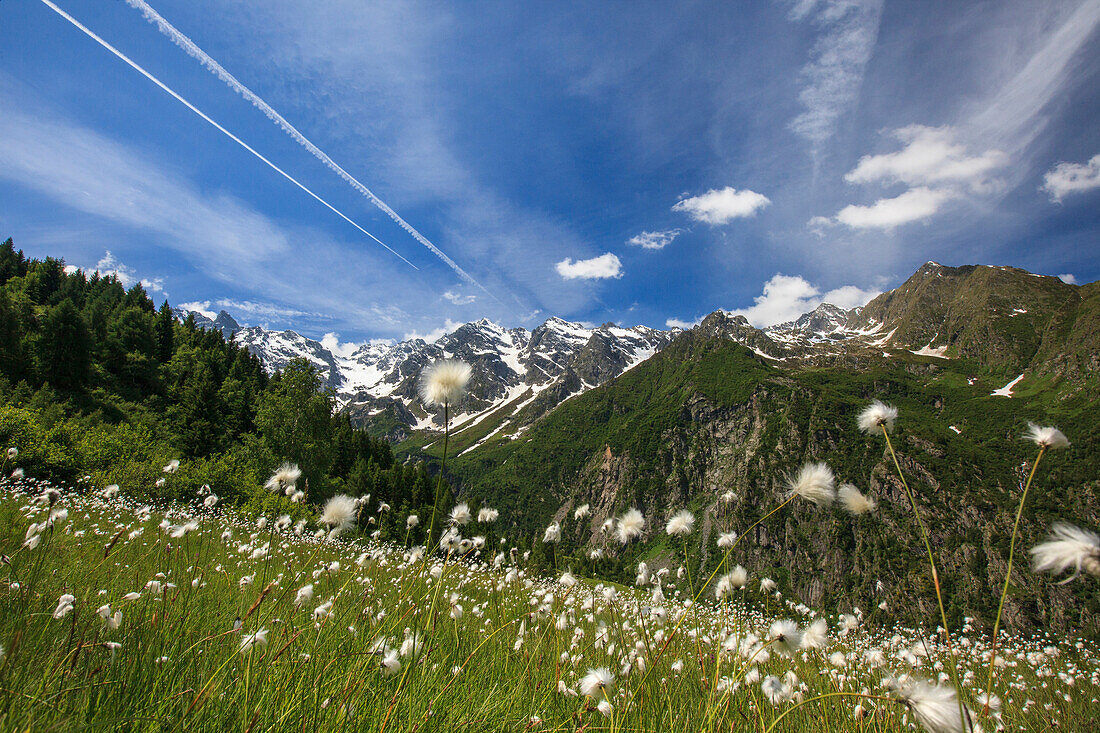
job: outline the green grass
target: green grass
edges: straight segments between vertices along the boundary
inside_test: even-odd
[[[619,586],[614,601],[592,580],[569,588],[506,562],[498,570],[473,550],[461,559],[408,562],[403,548],[355,541],[324,541],[264,527],[229,513],[204,513],[185,505],[164,505],[145,516],[132,501],[100,499],[92,490],[65,490],[57,507],[68,511],[32,550],[23,546],[28,524],[45,520],[48,510],[9,485],[0,490],[0,550],[9,560],[0,569],[0,729],[9,730],[602,730],[641,731],[762,730],[796,705],[791,700],[769,703],[755,677],[794,675],[791,691],[804,699],[835,692],[886,694],[880,683],[891,673],[934,679],[945,651],[933,642],[929,659],[907,655],[926,633],[892,625],[888,611],[844,637],[836,636],[835,613],[821,608],[834,634],[827,646],[782,657],[768,643],[745,652],[721,651],[724,639],[753,632],[765,638],[773,614],[810,621],[784,600],[756,592],[761,570],[753,567],[752,588],[722,607],[705,598],[691,611],[672,573],[656,600],[653,586],[640,590]],[[1092,645],[1038,637],[1006,640],[998,683],[1008,729],[1039,730],[1056,721],[1065,730],[1086,730],[1093,719],[1098,660]],[[795,708],[776,729],[796,731],[901,731],[904,708],[893,701],[862,701],[875,717],[861,722],[852,718],[858,697],[833,697]],[[605,717],[585,695],[571,696],[581,677],[594,667],[609,667],[615,681],[605,691],[614,711]],[[959,645],[963,672],[983,681],[985,642],[978,637]],[[397,673],[385,673],[378,643],[398,651],[408,632],[424,640],[420,654],[400,655]],[[175,540],[159,526],[163,519],[177,526],[193,516],[199,527]],[[267,629],[267,643],[242,654],[242,635]],[[104,604],[122,612],[120,627],[111,630],[95,610]],[[60,595],[72,594],[74,610],[54,619]],[[877,648],[889,661],[881,667],[864,662],[864,654]],[[295,608],[296,593],[311,582],[315,597]],[[974,708],[975,683],[964,685],[966,701]],[[666,609],[663,620],[642,611],[649,607]],[[331,616],[314,610],[331,599]]]

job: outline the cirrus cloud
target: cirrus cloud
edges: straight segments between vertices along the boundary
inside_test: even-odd
[[[694,220],[713,225],[725,224],[736,218],[744,218],[753,216],[772,202],[764,195],[747,189],[739,190],[728,186],[721,189],[712,189],[701,195],[682,199],[672,207],[673,211],[686,213]]]
[[[609,252],[591,259],[574,261],[569,257],[557,263],[555,269],[561,277],[568,280],[573,279],[598,279],[619,278],[623,275],[621,262],[615,254]]]

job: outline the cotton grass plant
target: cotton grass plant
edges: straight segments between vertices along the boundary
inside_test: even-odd
[[[747,571],[737,580],[748,601],[712,603],[699,596],[677,599],[660,591],[675,578],[650,570],[643,588],[626,589],[562,574],[558,579],[534,576],[521,560],[496,562],[476,549],[430,554],[426,566],[410,548],[355,538],[354,529],[332,539],[319,516],[308,523],[326,530],[320,538],[273,520],[260,529],[255,520],[218,507],[137,504],[122,493],[113,497],[26,481],[0,487],[0,548],[9,559],[0,571],[0,688],[0,727],[71,730],[118,727],[345,730],[690,730],[903,731],[912,723],[935,733],[952,730],[959,714],[953,693],[921,651],[923,633],[901,627],[875,630],[784,601],[778,617],[764,615]],[[1005,644],[1001,719],[1011,728],[1056,718],[1066,729],[1085,724],[1100,673],[1095,650],[1043,637]],[[982,672],[989,649],[978,637],[962,647],[961,670],[971,681]],[[266,584],[259,581],[268,558],[252,554],[268,541],[279,560]],[[31,522],[44,540],[34,550],[20,547]],[[440,598],[435,629],[423,622],[434,597]],[[199,525],[175,539],[159,525]]]

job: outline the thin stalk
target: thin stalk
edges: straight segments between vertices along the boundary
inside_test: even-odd
[[[1009,586],[1019,525],[1026,499],[1038,466],[1046,450],[1046,446],[1042,445],[1030,472],[1022,494],[1016,515],[1010,545],[1010,551],[1006,573],[993,630],[993,642],[989,665],[989,671],[986,689],[986,702],[983,708],[983,715],[987,715],[989,711],[989,698],[992,688],[999,637],[1000,622]]]
[[[427,538],[425,543],[426,549],[430,548],[438,514],[447,455],[449,436],[449,404],[445,400],[444,405],[444,414],[445,426],[443,452],[433,506],[432,519]],[[424,562],[426,565],[429,552],[425,551]]]
[[[926,550],[936,594],[937,602],[942,624],[946,638],[951,665],[952,679],[956,690],[960,693],[957,697],[961,719],[968,720],[962,701],[961,695],[962,689],[958,673],[957,664],[945,611],[938,574],[928,534],[915,502],[915,498],[905,479],[885,424],[880,425],[897,472],[909,499],[913,513],[917,521]]]

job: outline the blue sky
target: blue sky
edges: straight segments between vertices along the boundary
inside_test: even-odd
[[[13,0],[0,4],[0,230],[28,253],[145,281],[154,298],[229,310],[242,321],[350,341],[424,335],[479,317],[530,328],[552,315],[593,323],[689,324],[717,308],[742,311],[758,326],[785,320],[827,299],[849,307],[901,282],[924,262],[1007,264],[1090,283],[1100,272],[1100,2],[804,0],[788,2],[575,3],[148,0],[151,7],[420,234],[421,241],[149,21],[140,0],[52,0],[62,9],[324,201],[317,201],[38,0]],[[326,203],[391,248],[397,256],[327,207]]]

